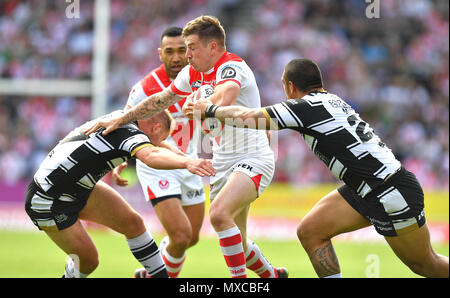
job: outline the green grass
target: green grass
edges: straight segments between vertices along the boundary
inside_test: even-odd
[[[63,273],[66,255],[42,232],[17,232],[0,230],[0,278],[15,277],[61,277]],[[386,243],[352,243],[335,241],[335,247],[344,277],[366,277],[366,271],[370,271],[379,260],[379,277],[418,277],[399,261]],[[123,236],[107,231],[91,230],[89,232],[97,246],[99,253],[100,265],[90,277],[131,277],[135,269],[141,267],[129,250]],[[196,246],[188,250],[187,257],[180,277],[198,278],[213,277],[229,277],[217,240],[213,238],[203,237]],[[283,266],[289,269],[291,278],[316,277],[305,251],[297,241],[271,241],[260,239],[254,239],[258,244],[267,258],[276,266]],[[449,248],[448,244],[433,245],[437,252],[449,256]],[[161,235],[155,235],[157,242],[161,240]],[[253,272],[249,272],[249,277],[257,277]]]

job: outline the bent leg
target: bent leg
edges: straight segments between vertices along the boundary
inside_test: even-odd
[[[98,259],[98,253],[94,243],[79,220],[77,220],[75,224],[65,229],[57,231],[53,231],[45,230],[46,234],[70,257],[77,258],[79,262],[74,261],[79,264],[75,266],[81,275],[87,275],[94,271],[97,267],[99,262]]]
[[[395,253],[400,259],[405,264],[414,272],[419,275],[427,277],[440,277],[449,278],[449,258],[438,254],[434,250],[431,245],[429,230],[427,224],[425,224],[421,227],[408,233],[393,237],[385,237],[386,240]]]
[[[356,230],[369,226],[370,222],[351,207],[339,193],[336,189],[320,200],[312,209],[301,221],[297,229],[297,235],[302,245],[307,253],[316,272],[319,277],[323,277],[332,276],[340,274],[340,268],[338,260],[330,239],[339,234]]]
[[[124,235],[128,239],[136,237],[140,235],[146,231],[143,219],[122,197],[118,192],[104,182],[99,181],[95,186],[88,200],[86,205],[79,214],[80,219],[82,219],[98,223],[108,227]]]
[[[230,176],[226,183],[216,196],[210,207],[210,219],[211,223],[218,235],[221,249],[232,277],[246,277],[246,263],[244,251],[244,244],[246,248],[246,230],[248,206],[256,199],[257,195],[255,184],[248,176],[240,172],[233,172]]]
[[[145,268],[151,277],[168,277],[167,271],[164,264],[157,245],[149,232],[147,231],[142,218],[121,196],[118,192],[104,182],[99,181],[94,188],[90,196],[86,205],[80,213],[80,218],[98,223],[106,226],[122,234],[126,237],[128,246],[135,257]]]

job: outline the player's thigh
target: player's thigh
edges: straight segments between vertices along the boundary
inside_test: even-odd
[[[79,220],[77,220],[73,225],[63,230],[45,231],[52,241],[68,255],[76,255],[80,259],[82,268],[79,268],[82,272],[87,262],[89,267],[95,267],[98,261],[98,255],[97,250],[94,243]]]
[[[258,194],[254,182],[250,177],[243,173],[235,170],[228,178],[225,184],[211,203],[210,214],[212,216],[216,212],[232,217],[233,219],[251,203],[256,199]]]
[[[118,192],[104,182],[99,181],[94,188],[88,200],[86,205],[79,214],[79,218],[98,223],[106,226],[118,232],[123,234],[129,238],[133,238],[138,236],[145,232],[145,226],[142,218],[122,197]]]
[[[301,221],[298,228],[298,234],[299,238],[308,239],[310,238],[329,239],[339,234],[356,230],[369,226],[371,223],[354,209],[350,206],[336,189],[321,199],[307,214]]]
[[[407,233],[392,237],[385,236],[387,242],[393,250],[396,255],[407,265],[412,265],[426,263],[431,264],[433,261],[436,255],[431,245],[429,230],[427,224],[424,224],[423,226],[415,230],[411,231]]]

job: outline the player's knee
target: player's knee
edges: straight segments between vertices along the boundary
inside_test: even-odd
[[[307,245],[315,241],[320,238],[319,234],[315,226],[311,221],[304,219],[298,224],[297,229],[297,236],[303,246]]]
[[[225,212],[219,208],[211,208],[210,211],[210,221],[212,226],[217,230],[222,230],[224,226],[228,226],[228,225],[230,221],[230,216]]]
[[[182,230],[178,230],[170,236],[170,243],[180,249],[186,249],[188,248],[191,241],[192,233],[193,232],[189,229],[180,229]]]
[[[406,264],[410,269],[410,270],[419,275],[423,276],[427,276],[427,271],[428,273],[427,267],[430,267],[425,262],[419,261],[408,261],[410,262],[406,262]]]
[[[143,218],[137,213],[133,212],[128,217],[125,224],[124,225],[124,229],[123,234],[129,238],[133,238],[138,236],[145,232],[146,230]]]

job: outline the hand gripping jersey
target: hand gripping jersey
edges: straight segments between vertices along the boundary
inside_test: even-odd
[[[185,66],[170,86],[171,90],[178,95],[187,95],[196,90],[202,85],[210,85],[214,88],[218,85],[228,81],[232,81],[238,84],[241,88],[236,101],[235,105],[252,108],[256,108],[260,107],[260,97],[255,78],[252,71],[244,61],[239,57],[226,51],[210,71],[202,73],[195,70],[189,65]],[[221,159],[236,159],[250,154],[257,155],[262,152],[264,153],[271,152],[265,132],[241,128],[236,128],[227,125],[222,127],[220,137],[213,139],[213,146],[214,160]]]
[[[337,179],[342,180],[361,197],[365,196],[373,189],[380,185],[387,179],[401,168],[401,164],[395,157],[391,151],[349,105],[336,95],[325,92],[312,92],[300,99],[293,99],[265,108],[266,115],[276,121],[279,129],[292,129],[301,133],[307,144],[317,157],[324,162]]]
[[[46,207],[50,208],[53,200],[72,202],[79,200],[86,200],[97,182],[107,173],[123,162],[133,158],[138,149],[151,145],[149,138],[133,123],[122,126],[104,137],[99,131],[89,136],[84,135],[84,130],[88,127],[89,122],[69,133],[48,155],[42,163],[34,176],[34,182],[49,196],[32,202],[31,209],[37,212],[47,212]],[[117,111],[102,117],[108,117],[122,111]]]
[[[182,109],[186,99],[185,98],[168,108],[176,123],[175,129],[166,141],[175,146],[185,153],[195,158],[197,157],[197,144],[191,140],[195,139],[193,126],[194,124],[193,120],[190,120],[183,114]],[[164,63],[152,71],[139,82],[135,84],[130,92],[127,103],[127,105],[133,107],[140,103],[140,102],[153,94],[160,92],[171,84],[171,80],[164,69]]]

